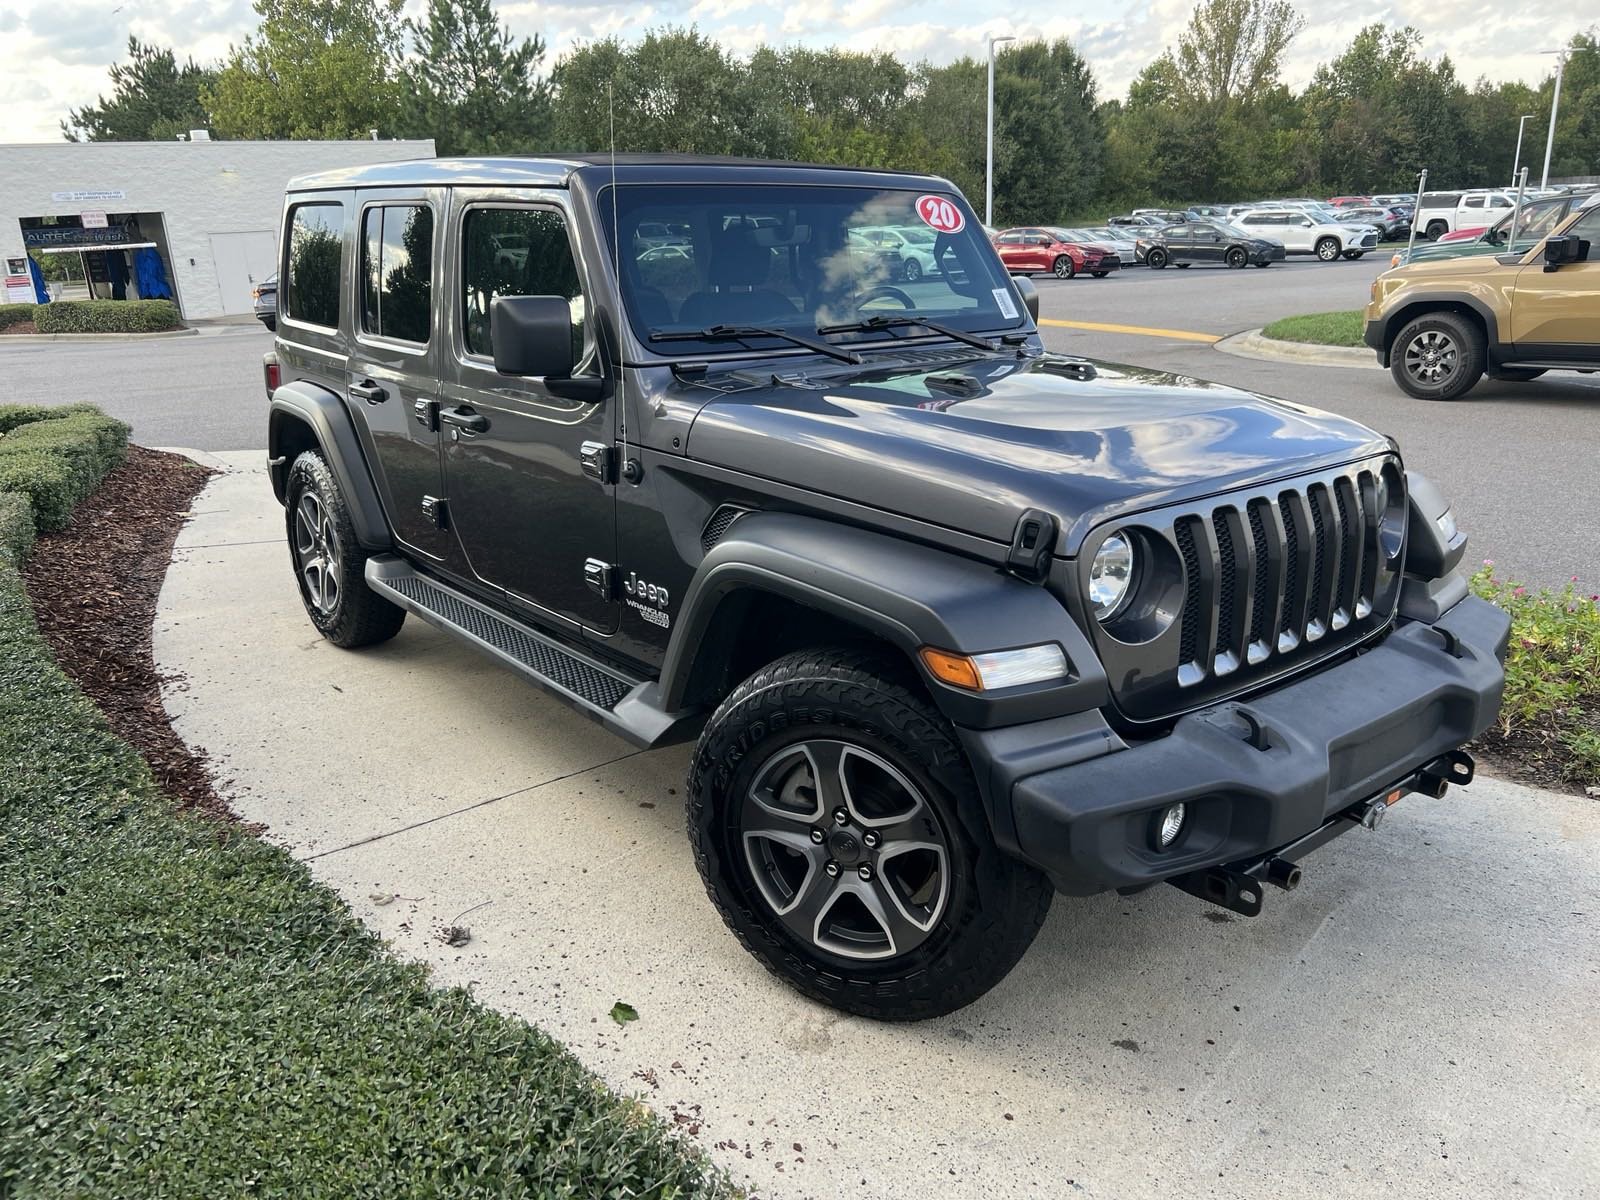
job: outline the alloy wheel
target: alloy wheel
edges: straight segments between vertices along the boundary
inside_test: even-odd
[[[1459,350],[1453,338],[1439,329],[1427,329],[1417,334],[1406,346],[1403,360],[1407,374],[1420,383],[1435,385],[1445,383],[1454,376],[1459,366]]]
[[[338,604],[340,559],[337,539],[327,507],[316,493],[308,490],[302,494],[296,508],[294,545],[300,571],[312,604],[320,613],[331,614]]]
[[[738,833],[746,864],[763,900],[792,936],[831,955],[854,960],[888,959],[910,952],[926,940],[946,908],[951,890],[950,851],[937,815],[916,784],[886,759],[860,746],[833,739],[815,739],[786,746],[761,767],[740,802]]]

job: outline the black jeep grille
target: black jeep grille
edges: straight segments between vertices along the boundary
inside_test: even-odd
[[[1383,481],[1397,495],[1405,486],[1397,462],[1380,459],[1256,492],[1228,494],[1197,505],[1143,514],[1115,526],[1136,531],[1153,551],[1164,541],[1167,553],[1145,553],[1150,575],[1108,628],[1096,623],[1094,633],[1114,693],[1124,714],[1139,721],[1158,719],[1210,702],[1348,648],[1387,625],[1397,601],[1399,560],[1385,554],[1378,494]],[[1085,544],[1084,571],[1100,538],[1115,527],[1107,526]],[[1176,618],[1163,628],[1154,613],[1171,610],[1175,601],[1182,603]],[[1166,597],[1157,595],[1162,558],[1166,559]]]

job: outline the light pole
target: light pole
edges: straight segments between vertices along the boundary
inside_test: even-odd
[[[1558,58],[1547,141],[1541,178],[1541,190],[1547,187],[1550,162],[1552,153],[1558,107],[1565,60],[1565,49],[1539,52],[1545,54],[1556,54]]]
[[[1520,153],[1526,122],[1534,116],[1534,114],[1523,114],[1520,119],[1512,177],[1513,186],[1516,185],[1520,163]]]
[[[986,145],[985,206],[984,223],[992,227],[993,180],[994,114],[995,47],[997,43],[1015,40],[1012,35],[1000,36],[989,35],[987,39],[988,51],[987,98],[986,115],[987,128]]]

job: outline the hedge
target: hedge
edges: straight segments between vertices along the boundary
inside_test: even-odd
[[[63,529],[74,506],[96,488],[105,475],[125,458],[129,429],[125,424],[85,405],[63,410],[46,410],[43,418],[13,424],[27,406],[0,407],[0,496],[13,492],[27,499],[33,524],[40,533]]]
[[[650,1197],[660,1200],[729,1196],[733,1190],[699,1153],[643,1107],[608,1090],[563,1047],[527,1023],[480,1007],[463,989],[435,989],[423,967],[401,963],[288,853],[226,825],[174,813],[148,768],[58,667],[37,630],[19,572],[0,559],[0,1020],[0,1197],[278,1197],[427,1196]],[[44,443],[11,458],[66,462],[65,445],[86,446],[84,460],[103,460],[106,435],[78,414],[19,427]],[[0,500],[0,512],[16,513],[16,497]]]
[[[33,304],[21,303],[23,304],[0,304],[0,331],[17,324],[34,320],[37,306]]]
[[[37,533],[31,504],[28,496],[14,492],[0,492],[0,569],[3,569],[3,559],[9,555],[12,560],[19,561],[27,556],[33,545]]]
[[[178,307],[169,300],[85,300],[81,301],[59,301],[35,307],[33,317],[37,330],[42,334],[75,333],[144,333],[174,330],[183,327]]]

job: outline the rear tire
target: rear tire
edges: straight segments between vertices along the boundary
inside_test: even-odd
[[[363,575],[368,556],[358,545],[347,504],[328,465],[316,449],[301,453],[291,467],[285,494],[286,531],[295,575],[307,614],[322,636],[340,647],[353,648],[381,643],[395,636],[405,620],[405,611],[369,588]]]
[[[709,896],[738,940],[774,974],[807,996],[847,1012],[880,1020],[919,1020],[946,1014],[973,1001],[1000,981],[1023,955],[1043,921],[1054,893],[1043,875],[997,849],[969,765],[950,727],[921,693],[905,665],[869,651],[825,648],[792,653],[760,669],[724,700],[704,730],[691,765],[687,814],[689,838]]]
[[[1146,257],[1146,266],[1155,269],[1163,269],[1167,264],[1168,259],[1165,250],[1157,248],[1149,251]]]
[[[1337,260],[1341,251],[1340,243],[1337,238],[1329,236],[1320,239],[1315,243],[1314,250],[1317,257],[1324,262],[1333,262]]]
[[[1391,353],[1391,374],[1400,388],[1413,398],[1441,401],[1454,400],[1467,393],[1483,375],[1486,361],[1485,339],[1479,329],[1466,318],[1451,312],[1435,312],[1410,321],[1396,336]]]
[[[1429,223],[1426,228],[1424,234],[1427,240],[1432,241],[1436,241],[1442,236],[1449,231],[1449,227],[1447,223],[1443,221],[1435,221]]]

